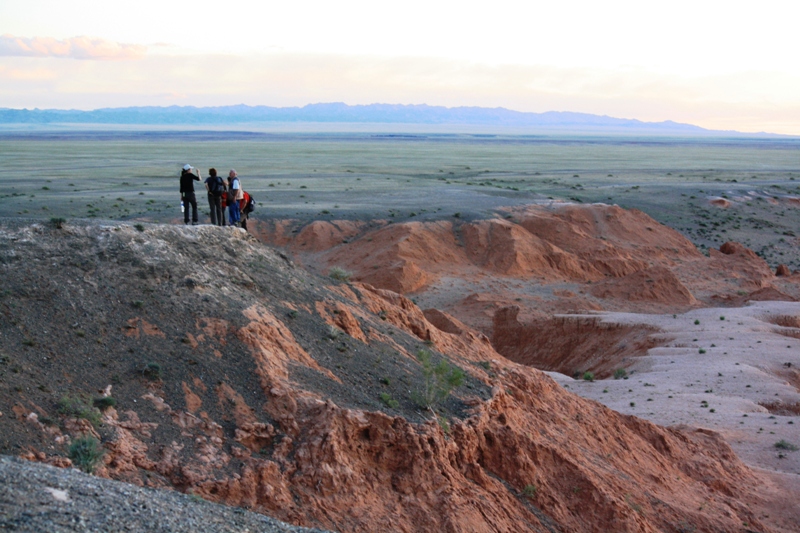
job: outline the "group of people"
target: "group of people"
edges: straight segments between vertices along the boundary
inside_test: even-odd
[[[231,168],[226,182],[217,172],[216,168],[210,168],[208,177],[204,181],[208,196],[211,224],[222,226],[229,225],[247,228],[248,207],[252,205],[251,199],[242,187],[236,171]],[[185,224],[189,225],[191,213],[191,225],[198,225],[198,209],[194,186],[194,181],[201,181],[200,171],[186,163],[182,169],[180,179],[180,190]],[[226,207],[228,211],[227,222],[225,215]]]

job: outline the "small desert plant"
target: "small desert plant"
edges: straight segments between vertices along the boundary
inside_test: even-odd
[[[699,325],[700,323],[699,319],[696,319],[694,322],[695,325]]]
[[[134,227],[135,229],[140,232],[144,232],[145,230],[145,228],[143,224],[138,223],[134,225]]]
[[[72,417],[86,419],[93,425],[97,426],[101,421],[101,414],[99,410],[94,407],[88,398],[80,396],[63,396],[58,403],[58,409],[59,413]]]
[[[615,380],[623,379],[627,377],[627,372],[625,369],[621,368],[616,370],[615,371],[613,375],[613,376]]]
[[[328,274],[330,278],[340,281],[346,282],[350,280],[352,273],[338,266],[334,266],[329,270]]]
[[[69,447],[69,456],[73,463],[83,470],[88,473],[92,473],[97,465],[100,461],[104,453],[98,440],[94,437],[90,435],[84,435],[74,440]]]
[[[386,392],[381,392],[380,397],[381,401],[389,408],[396,408],[399,406],[399,402],[391,397],[393,396]]]
[[[432,411],[435,406],[447,398],[453,389],[462,385],[465,378],[464,370],[450,364],[446,360],[442,360],[437,364],[433,364],[431,352],[422,348],[417,354],[418,359],[422,365],[423,381],[419,389],[413,393],[412,398],[418,405]]]
[[[536,486],[532,484],[527,484],[523,490],[523,495],[529,498],[533,498],[536,494],[537,490]]]
[[[292,319],[295,319],[298,315],[298,311],[296,310],[290,310],[287,314],[288,317]]]
[[[153,362],[149,362],[142,371],[143,375],[152,381],[156,381],[160,379],[162,375],[161,368],[160,364]]]
[[[108,408],[116,406],[116,399],[110,396],[105,397],[100,397],[93,399],[93,406],[102,411]]]
[[[58,217],[54,217],[50,219],[50,223],[54,228],[58,229],[62,229],[66,221],[64,218]]]
[[[330,324],[328,331],[327,337],[331,340],[337,340],[343,334],[342,330],[335,326],[331,325]]]
[[[774,447],[781,450],[794,451],[798,450],[797,446],[785,440],[782,439],[774,444]]]
[[[591,372],[588,371],[583,374],[583,380],[593,382],[594,380],[594,374]]]

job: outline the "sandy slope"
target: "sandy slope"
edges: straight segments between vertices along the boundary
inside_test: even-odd
[[[592,382],[577,380],[555,372],[548,373],[566,388],[584,397],[596,400],[617,411],[635,415],[665,426],[684,425],[709,429],[720,433],[743,461],[771,480],[775,490],[798,490],[800,483],[800,451],[787,451],[776,448],[774,444],[783,439],[800,447],[800,391],[798,387],[800,356],[800,329],[775,324],[796,322],[800,316],[800,302],[755,302],[745,307],[697,309],[683,314],[655,315],[616,313],[599,313],[604,322],[653,326],[662,331],[658,336],[672,339],[662,346],[650,349],[645,356],[630,359],[625,366],[630,373],[628,379],[609,379]],[[773,509],[772,516],[776,525],[788,531],[796,531],[800,509],[797,499],[792,499],[781,509]]]

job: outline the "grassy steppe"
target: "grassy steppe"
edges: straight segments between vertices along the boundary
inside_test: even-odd
[[[450,217],[474,218],[494,213],[498,207],[551,199],[611,203],[642,210],[659,221],[684,233],[701,248],[716,247],[729,239],[745,243],[775,266],[781,262],[800,269],[797,238],[800,205],[791,200],[800,195],[800,140],[609,138],[460,135],[379,136],[366,134],[240,134],[212,133],[204,135],[129,133],[94,134],[84,133],[29,136],[0,134],[0,157],[6,174],[0,196],[0,216],[46,219],[54,217],[175,222],[180,217],[177,175],[186,161],[201,169],[204,177],[211,165],[223,172],[236,167],[246,189],[260,201],[256,217],[316,219],[353,218],[382,218],[396,221]],[[727,198],[733,204],[725,209],[710,204],[713,198]],[[207,212],[204,195],[200,194],[201,211]]]

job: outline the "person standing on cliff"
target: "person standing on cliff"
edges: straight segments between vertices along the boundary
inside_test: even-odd
[[[228,203],[229,219],[230,226],[238,225],[241,219],[239,207],[239,201],[243,199],[243,191],[237,172],[231,168],[228,179],[229,185]]]
[[[184,207],[184,223],[188,225],[190,218],[189,207],[192,206],[192,225],[198,225],[198,210],[193,181],[200,181],[199,172],[195,173],[195,169],[188,164],[183,166],[180,177],[180,189],[181,197]]]
[[[224,211],[222,207],[222,197],[226,190],[225,184],[222,177],[218,176],[215,168],[209,168],[209,176],[205,181],[205,185],[208,192],[208,197],[210,212],[211,224],[214,225],[225,226]]]

